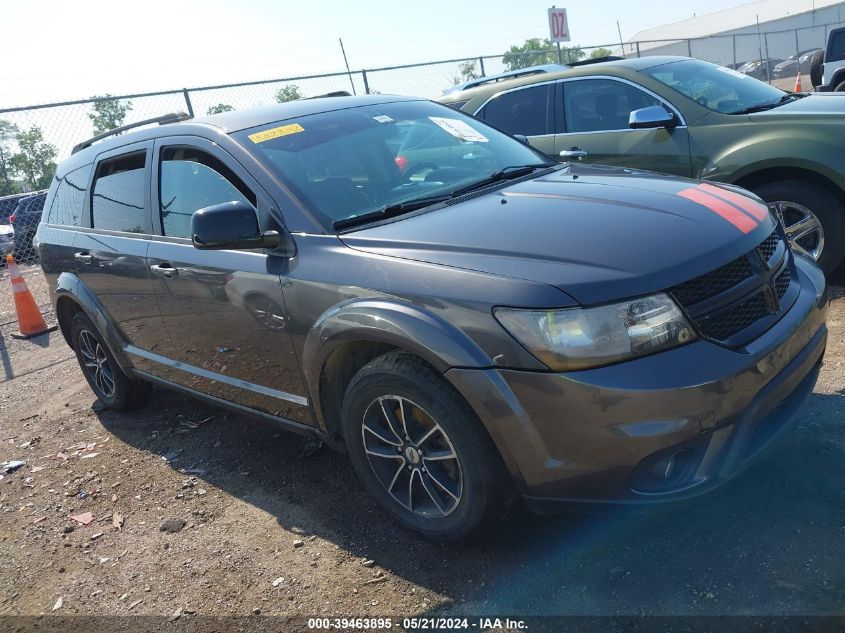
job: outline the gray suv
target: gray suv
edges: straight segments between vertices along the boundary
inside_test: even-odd
[[[551,163],[537,151],[472,117],[427,100],[369,95],[314,99],[196,119],[176,115],[155,120],[162,125],[82,142],[56,172],[36,239],[61,328],[97,398],[119,410],[142,403],[152,382],[323,440],[348,454],[365,487],[396,520],[433,539],[454,540],[495,523],[517,497],[542,512],[573,503],[634,504],[676,500],[710,489],[738,471],[787,424],[813,387],[826,345],[824,277],[811,261],[791,252],[767,206],[741,190],[628,169]],[[407,138],[424,139],[428,168],[408,173],[396,154]]]

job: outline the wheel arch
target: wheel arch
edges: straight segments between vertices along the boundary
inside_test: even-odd
[[[826,189],[831,194],[840,197],[845,196],[845,191],[832,179],[818,171],[805,167],[781,166],[762,166],[749,171],[731,183],[751,191],[764,184],[789,180],[801,180],[811,182]]]
[[[436,315],[405,302],[386,300],[355,300],[331,309],[322,315],[308,333],[304,347],[302,362],[304,376],[318,426],[324,431],[336,449],[343,446],[340,415],[343,398],[347,385],[357,371],[375,358],[392,351],[404,351],[417,357],[442,375],[451,367],[487,367],[494,364],[478,345],[459,329]]]

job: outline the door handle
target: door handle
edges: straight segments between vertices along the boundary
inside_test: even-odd
[[[86,264],[89,264],[93,262],[94,258],[89,252],[84,251],[82,252],[78,252],[73,255],[76,260]]]
[[[165,278],[170,279],[178,275],[178,269],[174,267],[170,263],[166,262],[161,263],[150,266],[150,270],[155,273]]]
[[[563,150],[559,153],[560,157],[578,160],[580,160],[588,156],[588,152],[577,146],[571,148],[567,150]]]

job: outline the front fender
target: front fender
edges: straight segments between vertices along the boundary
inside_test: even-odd
[[[95,295],[75,273],[63,272],[57,278],[54,294],[57,316],[61,317],[62,310],[59,305],[65,301],[72,301],[95,325],[107,344],[111,353],[124,372],[130,370],[133,366],[132,362],[124,352],[124,343],[119,337],[119,328],[115,327],[105,309]],[[63,335],[68,344],[73,345],[69,339],[68,322],[61,325]]]
[[[748,125],[765,125],[766,129],[751,136],[741,134],[736,141],[726,143],[707,155],[707,160],[696,175],[701,179],[735,183],[753,174],[770,169],[788,169],[805,170],[821,175],[841,189],[845,189],[845,159],[840,149],[831,143],[831,129],[824,130],[808,124],[802,129],[785,133],[782,127],[757,122]],[[697,150],[706,150],[706,145],[700,145]],[[796,128],[795,122],[790,126]]]
[[[327,359],[340,345],[351,342],[380,343],[396,347],[420,357],[442,373],[453,367],[488,367],[496,365],[477,344],[458,328],[440,317],[413,304],[389,299],[352,300],[328,309],[309,330],[303,349],[302,367],[308,391],[316,412],[321,411],[320,379]]]

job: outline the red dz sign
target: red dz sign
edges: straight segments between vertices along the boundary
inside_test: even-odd
[[[550,40],[553,42],[570,42],[569,30],[566,9],[558,8],[550,8],[548,11],[548,16],[550,32]]]

